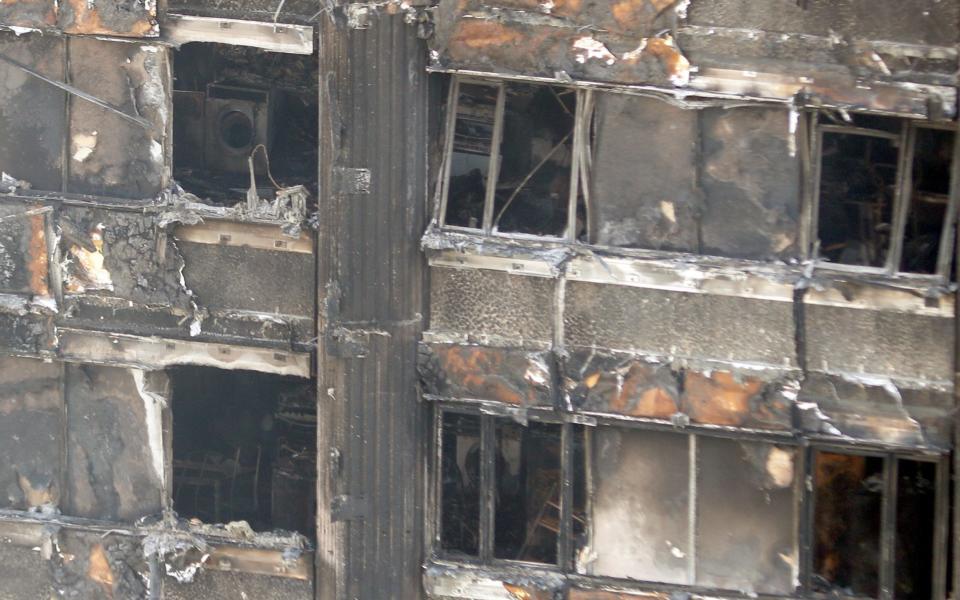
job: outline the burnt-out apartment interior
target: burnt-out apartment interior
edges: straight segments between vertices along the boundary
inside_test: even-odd
[[[592,3],[519,0],[390,0],[370,3],[303,0],[23,0],[0,3],[0,488],[0,599],[592,600],[958,600],[960,593],[957,264],[958,260],[960,0],[612,0]]]

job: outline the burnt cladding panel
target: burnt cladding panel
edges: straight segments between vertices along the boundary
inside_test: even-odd
[[[152,131],[113,112],[82,100],[71,100],[70,120],[69,177],[67,188],[71,192],[137,199],[154,198],[165,184],[164,150],[162,145],[168,116],[167,49],[159,46],[75,37],[69,39],[70,67],[69,77],[72,85],[119,108],[129,115],[137,115],[150,122]]]
[[[431,272],[431,330],[436,331],[449,331],[464,334],[484,334],[541,341],[551,340],[554,309],[553,292],[555,281],[551,279],[525,276],[489,270],[433,268]]]
[[[807,0],[802,8],[799,3],[777,0],[720,0],[708,2],[693,2],[689,10],[689,22],[696,25],[756,29],[774,32],[792,32],[823,36],[838,35],[866,39],[906,43],[953,46],[957,41],[958,30],[956,24],[960,18],[960,4],[938,0],[914,0],[910,2],[899,0],[882,0],[867,2],[859,0]]]
[[[287,578],[238,572],[226,572],[207,570],[201,570],[190,583],[181,583],[172,578],[165,578],[163,597],[168,600],[192,600],[199,598],[214,600],[229,600],[241,598],[256,598],[262,600],[312,600],[313,596],[311,582]]]
[[[569,281],[567,285],[564,324],[567,345],[573,346],[602,347],[639,350],[645,353],[772,364],[788,366],[795,366],[793,311],[792,303],[725,296],[679,292]]]
[[[151,450],[147,419],[151,418],[146,399],[140,395],[133,370],[114,367],[69,364],[66,369],[66,392],[68,412],[67,477],[67,499],[63,512],[74,516],[127,521],[158,512],[161,506],[161,473],[157,472],[157,463]]]
[[[0,62],[0,81],[4,82],[0,90],[0,170],[16,178],[29,182],[34,190],[60,191],[62,183],[62,160],[66,123],[66,93],[5,62]],[[35,35],[17,36],[9,32],[0,32],[0,53],[54,80],[63,81],[66,62],[65,55],[65,42],[63,38]]]
[[[226,308],[311,317],[314,307],[314,260],[311,254],[262,250],[240,247],[194,243],[179,241],[178,245],[186,264],[183,275],[188,287],[207,308]]]
[[[952,320],[946,317],[900,313],[808,304],[805,308],[807,363],[810,369],[883,375],[898,377],[947,381],[952,377],[952,351],[954,338]]]
[[[604,245],[683,251],[698,251],[696,218],[701,200],[696,188],[697,116],[695,111],[681,109],[656,99],[608,93],[596,93],[596,106],[594,152],[591,195],[594,205],[592,240]]]
[[[168,5],[168,12],[203,16],[233,18],[238,19],[287,23],[306,23],[316,18],[320,6],[314,0],[287,0],[283,3],[277,2],[266,3],[261,0],[173,0]],[[276,19],[278,5],[282,7]]]
[[[797,254],[798,217],[800,205],[800,169],[799,152],[791,158],[788,141],[790,113],[783,109],[753,108],[714,109],[705,109],[700,114],[703,158],[701,184],[705,198],[701,224],[702,253],[729,257],[765,260],[790,258]]]
[[[52,568],[49,561],[43,559],[38,551],[31,547],[11,544],[5,541],[0,543],[0,600],[46,600],[56,597],[56,591]],[[1,530],[0,537],[4,537]]]
[[[4,457],[0,465],[0,507],[22,509],[58,504],[60,496],[61,451],[64,412],[62,393],[61,365],[28,358],[3,357],[0,361],[0,456]]]

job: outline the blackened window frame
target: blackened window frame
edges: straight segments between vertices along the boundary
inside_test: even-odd
[[[960,131],[956,124],[921,121],[899,117],[883,117],[901,125],[899,133],[847,124],[825,123],[821,120],[822,111],[814,111],[809,114],[811,137],[808,156],[804,160],[809,166],[810,176],[806,226],[801,227],[808,241],[804,245],[806,257],[813,260],[817,268],[846,272],[868,273],[892,276],[901,275],[945,281],[950,280],[955,235],[960,207]],[[819,216],[822,196],[821,192],[824,133],[843,135],[857,135],[889,140],[898,144],[898,153],[891,227],[891,238],[883,266],[856,265],[824,261],[820,254],[819,243]],[[949,167],[949,196],[937,254],[935,273],[919,273],[901,270],[904,237],[910,209],[916,140],[918,129],[949,131],[955,135]]]
[[[843,444],[829,438],[753,430],[737,431],[692,425],[682,427],[656,420],[626,420],[614,417],[568,414],[548,409],[532,410],[450,398],[430,397],[433,413],[430,500],[434,510],[428,511],[427,537],[428,559],[453,564],[466,564],[490,568],[528,567],[543,572],[555,572],[582,586],[613,586],[634,590],[674,590],[720,596],[741,594],[737,590],[708,588],[701,585],[669,583],[584,574],[578,571],[573,531],[574,491],[574,427],[582,427],[584,448],[585,528],[588,539],[592,539],[592,504],[595,485],[590,464],[593,429],[597,427],[619,428],[624,430],[672,432],[690,438],[690,448],[695,451],[699,437],[712,437],[745,442],[764,443],[795,448],[794,477],[794,504],[795,542],[798,555],[797,588],[790,594],[760,594],[772,598],[808,598],[814,600],[894,600],[898,459],[934,464],[936,469],[933,561],[931,577],[932,600],[946,600],[950,522],[950,453],[867,443]],[[884,475],[880,566],[877,598],[814,591],[815,458],[818,452],[883,458]],[[561,462],[560,531],[557,537],[557,563],[551,564],[494,557],[495,507],[495,424],[498,419],[541,422],[562,425]],[[442,485],[443,418],[446,413],[473,415],[481,419],[480,517],[480,541],[477,556],[470,556],[445,550],[441,542],[443,508]],[[691,466],[689,477],[695,477],[700,464],[698,458]],[[691,507],[697,506],[692,497]]]
[[[526,233],[497,231],[495,213],[495,189],[499,174],[498,152],[502,141],[505,118],[506,87],[510,82],[506,80],[462,75],[453,75],[450,80],[444,123],[444,139],[436,201],[439,226],[445,230],[477,235],[574,243],[578,243],[576,222],[578,199],[583,196],[585,208],[586,232],[591,231],[590,220],[589,180],[591,153],[588,141],[593,110],[593,90],[572,86],[564,86],[546,82],[519,82],[524,85],[558,88],[566,87],[576,93],[574,121],[571,144],[570,184],[566,212],[566,224],[562,235],[541,235]],[[484,205],[481,226],[476,228],[447,224],[452,159],[461,83],[496,88],[497,92],[489,165],[486,177]]]

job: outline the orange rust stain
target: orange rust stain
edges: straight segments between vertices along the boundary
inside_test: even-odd
[[[111,569],[104,549],[101,544],[96,544],[91,547],[87,575],[89,579],[100,584],[111,598],[114,581],[114,576]]]
[[[504,368],[504,354],[499,351],[474,347],[454,347],[437,351],[441,365],[449,378],[480,399],[490,399],[512,404],[523,404],[524,396],[495,373]]]
[[[647,49],[650,53],[659,58],[664,70],[670,78],[677,77],[689,77],[690,69],[690,62],[673,44],[671,40],[655,38],[647,42]]]
[[[763,382],[755,378],[745,378],[743,382],[738,382],[730,372],[716,371],[708,376],[697,372],[690,372],[686,375],[683,402],[684,410],[694,422],[721,425],[740,426],[750,417],[751,402],[763,388]]]
[[[622,0],[618,2],[612,3],[610,7],[611,13],[617,23],[625,30],[629,30],[635,27],[643,14],[643,10],[647,3],[647,0]]]
[[[142,37],[151,32],[153,26],[149,19],[144,18],[136,21],[133,27],[125,31],[119,31],[115,28],[103,23],[100,12],[95,6],[91,6],[87,0],[66,0],[72,8],[74,16],[72,22],[63,27],[64,33],[83,34],[109,34],[136,37]]]
[[[511,29],[497,22],[478,20],[467,20],[458,22],[457,30],[450,40],[450,45],[459,45],[473,50],[515,44],[523,40],[524,36],[521,32]]]
[[[667,418],[678,411],[677,403],[671,393],[659,386],[649,386],[654,374],[650,367],[639,363],[632,363],[618,385],[615,381],[616,375],[611,374],[607,375],[610,390],[605,399],[606,408],[613,412],[635,416],[654,418]],[[588,383],[588,388],[594,387]]]
[[[45,219],[44,215],[32,215],[29,220],[30,232],[28,251],[27,269],[29,274],[29,286],[32,293],[39,296],[49,296],[48,273],[49,267],[47,249]]]
[[[26,476],[18,473],[18,484],[28,507],[39,507],[45,505],[55,504],[58,498],[56,491],[52,483],[46,487],[38,488],[34,487]]]

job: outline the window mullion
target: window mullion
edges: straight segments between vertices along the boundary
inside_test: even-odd
[[[903,246],[903,238],[911,202],[912,176],[916,135],[914,126],[909,122],[905,122],[901,129],[899,154],[894,195],[893,217],[891,237],[885,268],[888,273],[895,273],[900,270]]]
[[[688,505],[688,526],[687,577],[689,586],[697,583],[696,562],[697,550],[696,546],[697,532],[697,508],[698,504],[697,491],[698,456],[697,447],[697,436],[689,433],[688,438],[689,445]]]
[[[560,521],[558,539],[558,564],[563,570],[568,571],[572,570],[572,555],[573,537],[572,524],[573,502],[573,479],[575,475],[574,454],[573,450],[574,440],[574,434],[573,425],[569,423],[563,423],[561,432]]]
[[[495,110],[494,131],[491,143],[487,181],[485,196],[483,218],[483,232],[488,235],[492,233],[496,186],[499,176],[500,159],[499,159],[504,121],[505,97],[505,85],[501,82],[497,85],[498,89],[497,101]]]
[[[484,561],[489,561],[493,558],[496,502],[496,440],[495,421],[493,417],[484,414],[481,418],[481,452],[480,489],[482,489],[480,511],[480,558]]]
[[[440,196],[439,200],[438,223],[442,225],[446,225],[446,216],[449,192],[450,176],[455,134],[457,114],[459,106],[459,96],[460,78],[454,75],[450,87],[447,108],[445,136],[442,161],[440,169],[440,179],[438,187]]]
[[[951,159],[949,193],[947,212],[942,232],[937,264],[937,273],[949,281],[950,275],[950,265],[953,259],[953,251],[958,209],[960,209],[960,130],[954,130],[954,145]]]
[[[880,588],[879,600],[893,600],[895,587],[895,558],[897,503],[898,462],[894,455],[886,455],[884,463],[884,490],[882,502],[881,535]]]

